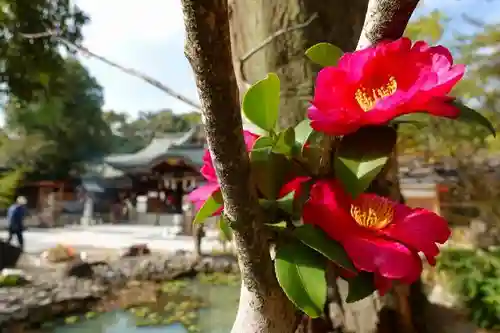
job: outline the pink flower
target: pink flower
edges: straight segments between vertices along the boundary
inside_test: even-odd
[[[453,65],[453,59],[448,49],[442,46],[431,47],[423,41],[418,41],[412,44],[408,38],[401,38],[395,41],[379,43],[375,46],[351,53],[344,54],[335,67],[325,67],[319,73],[316,81],[315,94],[308,114],[313,129],[331,135],[344,135],[354,132],[365,125],[383,125],[399,115],[416,112],[426,112],[433,115],[454,118],[459,115],[459,110],[449,103],[454,99],[448,96],[451,90],[464,75],[465,67],[461,65]]]
[[[322,180],[315,183],[311,190],[309,199],[304,206],[303,213],[303,219],[305,223],[316,225],[324,231],[333,239],[341,243],[357,270],[374,273],[376,286],[382,295],[391,287],[392,281],[397,280],[404,283],[414,283],[419,277],[422,270],[422,263],[418,254],[422,251],[430,264],[434,265],[439,251],[436,243],[442,244],[446,242],[450,235],[450,230],[447,223],[443,218],[432,212],[424,209],[414,209],[373,194],[362,194],[354,200],[347,194],[337,180]]]
[[[188,199],[194,203],[197,211],[199,210],[205,201],[216,192],[220,191],[220,187],[215,170],[211,156],[209,150],[207,149],[204,154],[203,159],[204,163],[200,171],[201,173],[207,181],[208,183],[194,190],[189,194]],[[255,134],[245,130],[243,133],[244,138],[247,149],[247,151],[251,151],[253,147],[259,136]],[[222,206],[215,214],[214,215],[220,214],[222,210]]]

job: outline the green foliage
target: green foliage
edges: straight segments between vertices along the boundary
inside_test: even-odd
[[[336,174],[346,190],[354,197],[364,192],[369,186],[372,181],[384,167],[392,151],[397,139],[396,131],[389,127],[377,127],[375,128],[363,128],[353,134],[344,137],[339,146],[334,164]]]
[[[221,233],[221,238],[226,241],[231,241],[233,237],[231,227],[230,229],[229,224],[224,215],[221,215],[219,218],[217,223],[220,231]]]
[[[329,43],[322,42],[315,45],[306,50],[305,54],[311,61],[319,65],[324,67],[331,66],[335,66],[340,58],[343,54],[342,50],[336,46]]]
[[[193,221],[193,224],[202,223],[208,218],[214,214],[215,212],[221,208],[223,204],[221,192],[217,191],[211,196],[207,199],[197,213]]]
[[[21,168],[6,172],[0,176],[0,207],[5,208],[14,202],[16,191],[21,182],[25,176],[26,170]]]
[[[326,260],[312,249],[297,242],[281,245],[277,248],[275,263],[275,268],[277,279],[283,290],[291,301],[300,309],[309,316],[313,318],[318,317],[322,315],[327,295],[327,284],[325,274],[326,264]]]
[[[275,127],[279,112],[280,96],[280,82],[278,76],[273,73],[269,73],[265,79],[259,81],[251,86],[245,94],[243,98],[243,112],[247,119],[262,129],[268,132],[272,131]]]
[[[364,272],[360,272],[359,274],[354,277],[347,279],[348,283],[348,294],[346,300],[347,303],[355,302],[363,299],[373,294],[376,289],[374,283],[374,278],[373,274]]]
[[[300,241],[323,255],[331,261],[343,268],[353,273],[357,273],[357,272],[342,246],[337,242],[328,237],[321,229],[307,224],[297,227],[293,232],[294,234]]]
[[[84,162],[92,158],[98,157],[110,150],[108,139],[110,135],[109,129],[102,116],[103,95],[102,89],[97,82],[80,63],[74,60],[67,60],[64,65],[65,72],[59,77],[53,79],[50,83],[62,86],[55,94],[41,95],[29,103],[23,103],[15,98],[11,98],[6,109],[6,126],[8,131],[24,133],[28,136],[39,136],[45,144],[37,152],[37,160],[33,169],[40,178],[65,178],[71,170],[81,170]],[[32,161],[20,161],[24,166]]]
[[[486,251],[462,249],[443,249],[438,259],[436,269],[440,272],[444,272],[450,280],[452,291],[456,292],[461,298],[464,304],[470,312],[471,319],[479,326],[486,329],[500,329],[500,253],[498,251]]]
[[[64,73],[64,60],[60,53],[60,48],[65,46],[58,38],[45,38],[27,39],[22,34],[30,34],[45,33],[49,30],[57,29],[57,33],[71,42],[78,42],[82,39],[81,28],[89,20],[82,11],[69,0],[5,0],[0,3],[0,18],[2,23],[0,37],[0,83],[5,84],[9,92],[23,101],[31,101],[36,98],[40,90],[57,90],[65,86],[51,82],[52,78]]]
[[[480,113],[473,109],[457,101],[453,103],[460,111],[460,115],[458,120],[472,126],[477,125],[481,126],[488,130],[493,136],[496,136],[496,131],[491,122],[485,117]]]

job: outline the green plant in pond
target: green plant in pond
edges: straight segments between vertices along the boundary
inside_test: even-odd
[[[240,282],[240,276],[239,274],[229,273],[212,273],[208,274],[204,273],[200,273],[197,277],[200,282],[204,284],[221,285],[226,285],[235,286],[239,284]]]
[[[23,280],[20,276],[16,275],[0,275],[0,287],[12,287],[16,286],[21,285]]]
[[[159,289],[160,294],[156,302],[151,304],[144,304],[129,309],[129,312],[135,316],[136,320],[136,326],[147,326],[170,325],[176,323],[183,325],[188,331],[194,333],[199,331],[197,327],[198,315],[198,311],[205,306],[204,302],[200,299],[190,294],[188,281],[181,280],[169,281],[162,283]]]
[[[79,321],[80,318],[77,316],[69,316],[71,317],[66,317],[64,321],[67,324],[74,324]]]
[[[469,309],[471,318],[479,327],[487,329],[500,329],[500,252],[496,251],[488,251],[461,249],[448,249],[441,252],[436,268],[439,272],[444,272],[451,282],[451,289],[459,295],[465,306]]]
[[[85,318],[88,319],[92,319],[96,317],[97,317],[98,314],[95,312],[88,312],[85,314]]]

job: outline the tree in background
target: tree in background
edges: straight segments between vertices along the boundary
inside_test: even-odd
[[[23,34],[52,30],[69,41],[77,42],[82,39],[81,28],[88,20],[85,14],[69,0],[1,0],[0,5],[0,20],[1,24],[0,41],[0,86],[4,93],[14,94],[20,101],[28,101],[37,96],[39,90],[47,90],[52,77],[63,73],[65,60],[60,52],[60,47],[65,45],[58,38],[36,39],[26,39]],[[52,84],[51,90],[59,90],[60,86]]]
[[[5,209],[14,202],[16,191],[21,182],[25,176],[27,170],[24,168],[18,168],[11,171],[8,171],[0,175],[0,208]]]
[[[11,98],[6,109],[6,130],[24,138],[36,136],[44,139],[40,141],[47,143],[38,152],[39,158],[33,171],[36,177],[49,178],[66,178],[72,170],[81,170],[83,162],[101,156],[109,151],[109,141],[110,131],[102,116],[102,110],[103,100],[102,89],[97,82],[78,61],[70,58],[64,62],[64,72],[50,81],[53,84],[62,88],[50,94],[40,94],[29,103],[20,103],[16,97]]]

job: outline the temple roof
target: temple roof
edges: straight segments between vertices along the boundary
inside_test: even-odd
[[[115,169],[124,170],[135,169],[150,168],[168,158],[182,158],[188,164],[196,168],[202,165],[202,159],[204,151],[204,145],[199,143],[194,142],[196,136],[201,128],[197,126],[187,132],[181,133],[167,134],[159,138],[154,138],[149,145],[135,153],[131,154],[126,154],[112,155],[105,157],[103,162]]]

